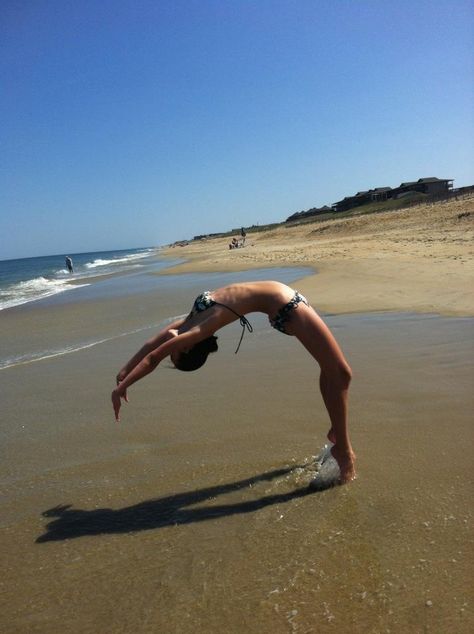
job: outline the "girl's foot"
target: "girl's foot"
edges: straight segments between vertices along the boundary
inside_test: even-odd
[[[350,482],[356,478],[355,465],[355,461],[356,457],[354,453],[351,449],[349,450],[341,451],[335,444],[331,450],[331,455],[335,458],[340,470],[340,483],[343,484]]]

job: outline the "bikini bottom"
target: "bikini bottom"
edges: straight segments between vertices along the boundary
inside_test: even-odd
[[[297,308],[298,305],[301,301],[309,307],[309,303],[305,297],[296,290],[292,299],[286,304],[280,308],[275,317],[269,319],[271,326],[276,329],[285,334],[287,334],[285,327],[286,322],[290,319],[292,311]]]

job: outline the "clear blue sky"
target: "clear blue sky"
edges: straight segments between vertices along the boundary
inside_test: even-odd
[[[0,258],[166,244],[181,238],[253,224],[280,221],[296,211],[332,203],[359,190],[430,176],[455,179],[455,187],[474,183],[473,2],[465,0],[152,0],[2,0],[0,4]]]

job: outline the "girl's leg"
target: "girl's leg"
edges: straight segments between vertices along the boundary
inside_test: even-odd
[[[328,378],[321,370],[319,382],[320,390],[322,397],[328,411],[328,413],[331,408],[330,395],[330,388]],[[327,435],[328,440],[332,443],[336,445],[336,435],[333,429],[331,420],[331,427]]]
[[[355,469],[354,465],[355,457],[351,444],[348,431],[348,392],[352,374],[351,370],[340,348],[330,330],[313,309],[303,304],[299,304],[297,308],[292,314],[287,326],[287,332],[296,336],[318,363],[321,369],[320,384],[321,393],[331,421],[331,428],[328,434],[329,440],[335,443],[332,452],[340,467],[342,482],[351,481],[355,476]]]

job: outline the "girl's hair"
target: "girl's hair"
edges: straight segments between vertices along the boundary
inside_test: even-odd
[[[209,354],[218,351],[217,339],[214,335],[198,343],[186,353],[180,353],[179,358],[174,363],[176,368],[182,371],[194,371],[201,367],[206,361]]]

